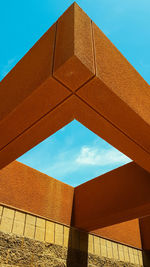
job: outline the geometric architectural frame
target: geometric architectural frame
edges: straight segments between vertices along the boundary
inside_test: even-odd
[[[46,175],[19,162],[15,161],[10,164],[1,170],[0,175],[0,201],[2,205],[10,207],[17,210],[24,211],[30,214],[35,215],[39,217],[47,219],[51,221],[70,226],[73,225],[71,219],[73,212],[73,200],[75,193],[76,188],[63,183],[60,181]],[[97,235],[102,236],[131,245],[137,247],[141,248],[141,241],[139,231],[139,219],[134,220],[115,225],[99,229],[92,231]]]
[[[150,196],[149,192],[150,184],[150,174],[133,162],[127,164],[80,185],[76,187],[73,187],[62,182],[23,164],[19,162],[15,161],[10,164],[1,170],[0,175],[0,200],[1,204],[10,206],[23,211],[67,225],[71,225],[86,232],[98,230],[98,229],[120,223],[150,215]]]
[[[0,83],[0,130],[1,134],[0,145],[0,168],[4,167],[27,151],[74,119],[78,121],[132,159],[140,166],[149,172],[150,168],[150,95],[149,86],[107,38],[81,9],[74,3],[58,20],[41,38],[34,46]]]
[[[43,36],[2,81],[0,85],[0,97],[1,101],[0,114],[0,130],[1,134],[0,149],[0,168],[2,168],[71,121],[76,119],[88,128],[125,154],[146,170],[150,171],[150,96],[149,86],[114,46],[82,10],[81,10],[75,2]]]

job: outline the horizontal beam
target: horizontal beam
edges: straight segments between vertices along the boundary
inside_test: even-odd
[[[139,219],[135,219],[133,220],[132,220],[124,222],[110,226],[94,230],[94,231],[91,232],[93,233],[102,237],[103,237],[119,242],[124,243],[124,244],[139,248],[141,249],[142,248],[141,241],[141,237],[139,223]]]
[[[74,192],[74,188],[55,179],[46,175],[23,164],[15,161],[0,171],[0,203],[36,215],[64,224],[70,225],[71,219],[73,198]]]
[[[73,219],[73,226],[89,231],[119,223],[141,217],[150,214],[150,196],[149,192],[150,188],[150,174],[140,167],[133,162],[112,171],[94,179],[83,184],[75,188],[74,198]]]

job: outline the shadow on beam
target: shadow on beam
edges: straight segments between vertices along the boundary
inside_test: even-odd
[[[142,217],[150,214],[150,196],[149,192],[150,184],[150,174],[146,171],[133,162],[112,171],[94,179],[83,184],[75,188],[74,200],[73,217],[73,226],[84,230],[89,231],[103,227]]]

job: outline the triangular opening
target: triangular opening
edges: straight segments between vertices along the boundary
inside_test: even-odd
[[[20,157],[19,156],[18,161],[23,163],[39,171],[57,179],[74,187],[85,182],[114,169],[123,165],[131,161],[131,160],[119,151],[105,141],[99,137],[76,120],[74,120],[63,128],[30,150]]]

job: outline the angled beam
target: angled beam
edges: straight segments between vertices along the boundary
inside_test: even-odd
[[[73,91],[77,90],[80,87],[95,75],[94,55],[94,51],[92,33],[92,27],[91,20],[78,5],[75,3],[58,19],[57,28],[56,45],[55,50],[54,71],[53,76],[56,78],[68,87]]]
[[[130,142],[134,143],[139,146],[139,153],[137,154],[133,148],[131,152],[126,153],[123,146],[120,149],[117,144],[111,143],[111,131],[110,134],[110,142],[107,138],[106,140],[131,158],[143,167],[150,171],[150,87],[133,67],[94,23],[92,23],[93,31],[93,36],[95,56],[96,76],[83,86],[77,91],[77,95],[79,96],[89,105],[109,122],[111,127],[116,127],[116,129],[124,134],[124,141],[128,136],[129,143],[127,146],[130,151]],[[142,164],[144,152],[148,155],[143,159],[146,160],[149,158],[149,163],[146,167]],[[121,144],[122,142],[118,134],[116,137]]]
[[[125,154],[136,160],[146,169],[150,170],[150,157],[148,153],[140,149],[140,148],[137,144],[133,142],[125,135],[113,126],[92,108],[74,95],[64,101],[60,104],[54,109],[46,114],[42,119],[38,121],[33,125],[25,131],[17,138],[10,143],[10,144],[0,151],[0,168],[5,166],[11,162],[48,137],[69,123],[75,118],[86,127],[98,135],[117,148],[122,151],[123,150]]]
[[[77,94],[82,98],[98,112],[105,117],[108,121],[114,125],[140,146],[148,152],[150,153],[150,87],[132,66],[109,40],[93,22],[93,33],[95,48],[96,76],[88,83],[78,90]]]
[[[26,152],[60,129],[70,122],[74,119],[73,111],[74,103],[74,97],[70,97],[65,101],[61,103],[55,108],[49,112],[39,120],[32,125],[32,126],[28,128],[20,135],[11,142],[0,151],[0,168],[4,167],[8,164],[13,161]]]
[[[70,95],[70,91],[69,91],[52,77],[53,65],[53,54],[55,41],[56,29],[55,23],[41,38],[33,47],[10,72],[0,83],[0,131],[1,135],[0,142],[0,150],[7,146],[13,140],[22,134],[25,130],[29,128],[51,110],[52,110],[60,103],[66,98]]]
[[[0,169],[12,161],[74,119],[78,120],[88,128],[104,139],[129,157],[146,170],[150,172],[150,93],[149,86],[98,28],[80,8],[74,3],[47,32],[3,80],[0,84],[0,131],[1,135],[0,142]]]
[[[133,162],[103,175],[85,183],[75,188],[73,216],[73,226],[89,231],[100,228],[119,223],[125,221],[141,217],[150,214],[150,196],[149,192],[150,184],[150,174],[140,167]]]
[[[81,99],[77,101],[76,99],[76,103],[80,103],[80,105],[76,104],[74,114],[75,114],[75,118],[86,127],[105,140],[113,146],[122,152],[133,160],[137,163],[143,168],[150,172],[150,154],[139,146],[139,145],[128,137],[125,133],[121,131],[112,124],[107,120],[99,113],[89,105],[85,102],[81,101],[83,100]]]

